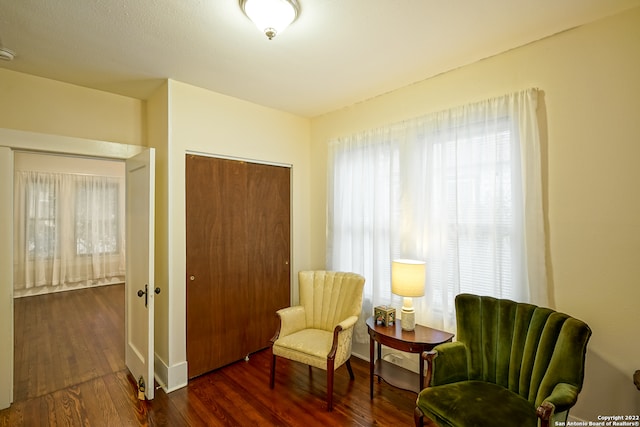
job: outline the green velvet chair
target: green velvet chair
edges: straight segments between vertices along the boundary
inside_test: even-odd
[[[468,427],[473,426],[510,426],[526,427],[563,425],[560,421],[566,422],[569,410],[575,404],[583,383],[586,349],[591,333],[590,328],[581,321],[551,309],[503,299],[465,294],[456,296],[457,341],[440,345],[422,355],[427,362],[426,387],[418,395],[415,412],[415,426],[423,426],[426,417],[438,426]]]

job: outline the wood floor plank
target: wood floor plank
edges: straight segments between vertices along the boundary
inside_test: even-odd
[[[212,415],[211,411],[201,400],[194,397],[194,393],[188,386],[175,391],[170,394],[170,398],[166,398],[172,409],[183,417],[183,423],[175,425],[195,426],[206,425],[211,426],[222,425]],[[154,401],[152,406],[156,406],[157,402]],[[159,395],[168,396],[163,393],[159,393]]]
[[[94,288],[28,297],[16,299],[14,303],[15,346],[14,399],[18,401],[39,396],[113,372],[124,369],[124,285],[112,285]]]
[[[87,414],[95,414],[95,418],[97,418],[106,426],[111,426],[122,425],[119,413],[112,399],[110,400],[107,385],[102,377],[77,385],[85,409]]]

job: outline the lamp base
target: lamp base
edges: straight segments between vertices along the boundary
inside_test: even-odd
[[[415,322],[415,312],[413,309],[407,310],[403,307],[401,314],[401,326],[402,330],[409,331],[414,331],[416,323]]]

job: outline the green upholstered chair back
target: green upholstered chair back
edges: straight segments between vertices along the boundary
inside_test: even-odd
[[[552,387],[559,382],[571,384],[580,390],[583,382],[586,347],[591,334],[590,328],[581,321],[548,308],[496,298],[466,294],[456,296],[457,340],[466,344],[468,359],[468,379],[490,382],[500,385],[520,395],[537,407],[545,397],[551,395]]]
[[[300,271],[299,278],[300,305],[305,306],[306,322],[306,327],[311,328],[332,331],[335,325],[351,316],[359,316],[361,310],[363,287],[365,279],[360,275],[354,273],[326,271]]]

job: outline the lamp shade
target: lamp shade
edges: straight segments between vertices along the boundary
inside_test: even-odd
[[[296,19],[298,11],[295,0],[242,0],[242,7],[246,15],[252,20],[259,30],[265,33],[270,40],[283,31]]]
[[[402,259],[392,261],[392,292],[397,295],[405,297],[418,297],[424,295],[425,275],[425,262],[421,261]]]

